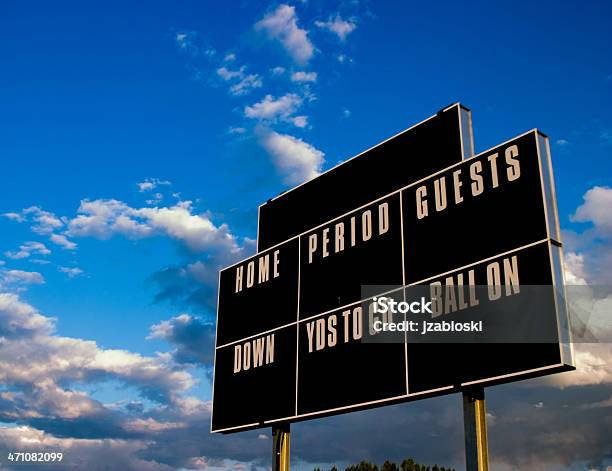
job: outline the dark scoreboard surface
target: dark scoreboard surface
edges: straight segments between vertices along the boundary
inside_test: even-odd
[[[274,422],[293,421],[451,392],[470,384],[494,384],[573,368],[567,352],[566,313],[560,297],[562,282],[556,209],[549,203],[554,192],[546,137],[534,130],[471,158],[457,161],[366,202],[356,202],[351,208],[293,234],[288,239],[222,271],[220,275],[213,402],[212,431],[230,432],[269,425]],[[369,330],[371,300],[361,291],[364,285],[383,285],[394,288],[390,295],[400,300],[409,297],[413,286],[431,287],[438,284],[447,290],[469,284],[486,286],[478,296],[480,302],[449,310],[437,319],[461,321],[483,319],[489,327],[487,335],[469,337],[470,342],[456,343],[449,336],[424,342],[418,333],[375,334]],[[498,285],[503,295],[494,300],[486,291],[488,285]],[[318,202],[335,208],[334,198]]]
[[[473,155],[473,142],[470,111],[459,103],[443,109],[435,115],[333,168],[316,178],[294,188],[261,205],[259,209],[258,234],[258,251],[264,250],[353,209],[376,199],[447,166]]]

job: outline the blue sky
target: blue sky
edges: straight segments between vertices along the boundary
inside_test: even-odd
[[[36,339],[26,358],[42,358],[40,368],[54,378],[45,392],[12,375],[1,376],[0,443],[12,444],[20,434],[43,434],[47,442],[76,436],[85,441],[74,451],[92,462],[105,440],[120,438],[118,469],[172,469],[242,465],[267,466],[268,447],[257,433],[240,438],[207,437],[211,346],[217,268],[253,252],[259,203],[458,101],[472,109],[477,153],[536,126],[551,138],[561,224],[565,232],[567,272],[573,282],[609,286],[612,187],[612,64],[609,2],[326,2],[310,0],[284,3],[243,2],[80,2],[6,1],[0,8],[0,155],[2,159],[0,217],[0,312],[11,322],[0,323],[0,334],[16,342],[6,353],[16,355],[19,339]],[[531,389],[497,388],[491,404],[511,410],[500,398],[512,397],[517,410],[542,402],[556,391],[570,391],[578,412],[584,401],[597,405],[612,396],[611,352],[597,352],[597,379],[537,384]],[[612,450],[603,444],[559,460],[541,458],[541,469],[578,469],[609,464]],[[339,445],[336,454],[315,454],[297,447],[300,463],[341,463],[358,458]],[[364,429],[384,411],[322,421],[330,427]],[[409,409],[413,413],[454,408],[453,399],[442,398]],[[181,433],[200,436],[206,444],[180,451],[172,446]],[[455,447],[439,454],[450,464],[462,462]],[[604,431],[612,416],[610,407],[603,405],[607,419],[587,430]],[[141,442],[146,439],[158,440],[159,456]],[[512,466],[512,459],[499,449],[497,463]],[[64,416],[59,412],[82,400],[84,405]],[[243,440],[243,451],[237,458],[230,450]],[[65,355],[69,365],[58,369],[52,365]],[[459,427],[456,416],[441,428]],[[557,416],[552,413],[543,428],[551,427]],[[155,371],[153,380],[145,374],[146,365]]]

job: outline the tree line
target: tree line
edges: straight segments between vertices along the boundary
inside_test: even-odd
[[[415,463],[413,459],[408,458],[403,460],[399,466],[395,463],[387,460],[379,467],[375,464],[365,461],[361,461],[359,464],[347,466],[344,471],[455,471],[455,468],[448,468],[435,464],[432,466]],[[328,471],[340,471],[335,465]],[[312,471],[324,471],[317,467]]]

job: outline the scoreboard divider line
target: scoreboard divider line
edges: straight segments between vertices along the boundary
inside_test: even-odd
[[[242,338],[214,347],[218,349],[226,347],[251,339],[258,337],[286,328],[293,326],[297,322],[293,321],[292,322],[264,331]]]
[[[296,321],[296,359],[295,364],[296,368],[295,375],[295,413],[297,416],[298,406],[298,397],[299,391],[298,384],[299,366],[298,368],[299,352],[299,343],[300,327],[299,323],[300,303],[300,295],[301,273],[301,235],[298,239],[298,268],[297,291],[297,298]]]
[[[407,287],[414,286],[459,270],[471,267],[480,263],[485,262],[503,256],[540,244],[547,242],[555,243],[554,239],[545,238],[495,255],[490,257],[485,258],[460,267],[456,267],[451,270],[441,273],[432,276],[409,284],[402,287],[398,287],[375,295],[378,296],[391,293]],[[233,345],[237,343],[264,335],[284,328],[290,327],[297,323],[301,323],[337,310],[345,308],[354,304],[360,303],[374,297],[372,296],[367,298],[361,299],[308,317],[297,321],[292,322],[249,336],[217,346],[216,349],[218,349]]]
[[[402,284],[403,288],[406,284],[405,269],[405,257],[404,253],[405,249],[404,238],[403,211],[403,202],[402,189],[399,193],[400,205],[400,229],[401,251],[402,277]],[[408,332],[404,331],[404,350],[405,372],[405,380],[406,394],[409,394],[408,367],[407,344],[407,333]],[[405,303],[406,300],[405,289],[402,288],[402,298]],[[404,314],[404,320],[406,320],[406,314]]]
[[[438,278],[453,272],[464,269],[469,268],[480,263],[489,261],[515,252],[521,250],[537,245],[547,242],[552,242],[552,239],[546,238],[503,252],[493,256],[482,259],[463,266],[457,267],[442,273],[437,274],[427,278],[416,281],[405,286],[414,286],[428,281],[433,279]]]

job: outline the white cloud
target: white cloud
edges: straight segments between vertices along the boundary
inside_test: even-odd
[[[244,76],[244,72],[247,66],[243,66],[236,70],[231,70],[223,66],[218,68],[216,72],[224,81],[229,81],[235,78],[241,78]]]
[[[353,61],[353,59],[348,56],[344,54],[338,54],[336,58],[337,58],[338,62],[339,62],[342,64],[346,62],[348,63],[352,63]]]
[[[140,192],[152,191],[154,189],[159,186],[167,186],[171,185],[171,182],[166,180],[161,180],[157,178],[148,178],[143,181],[137,184]]]
[[[23,210],[22,213],[25,217],[31,215],[34,224],[31,229],[36,233],[43,235],[49,234],[58,229],[64,227],[65,221],[58,217],[53,213],[43,210],[37,206],[33,206]]]
[[[344,20],[338,15],[333,18],[330,17],[327,21],[315,21],[315,25],[320,28],[324,29],[335,34],[341,41],[345,41],[347,36],[356,29],[357,25],[354,19]]]
[[[228,133],[231,134],[244,134],[246,131],[247,130],[243,127],[236,127],[232,126],[228,128]]]
[[[273,120],[279,118],[286,118],[295,113],[295,111],[302,105],[302,98],[293,93],[289,93],[277,99],[270,95],[266,95],[263,100],[251,106],[246,106],[244,110],[245,117],[263,120]]]
[[[259,75],[255,74],[250,74],[245,76],[237,83],[231,86],[229,90],[232,95],[237,96],[241,96],[250,93],[254,88],[262,88],[263,82]]]
[[[569,145],[569,141],[568,141],[565,139],[558,139],[556,142],[557,145],[563,147]]]
[[[0,344],[0,356],[4,359],[0,366],[0,377],[5,385],[29,384],[36,388],[45,386],[52,389],[74,381],[81,381],[107,375],[125,383],[142,389],[144,395],[154,400],[158,400],[162,397],[171,402],[176,394],[187,390],[195,384],[194,378],[184,371],[173,370],[160,360],[124,350],[114,349],[102,349],[93,341],[50,335],[51,321],[43,322],[35,309],[22,302],[18,308],[25,312],[20,319],[21,325],[37,323],[41,331],[33,332],[26,342],[18,339]],[[62,401],[61,408],[52,411],[62,417],[69,413],[65,408],[70,405],[71,400]],[[34,320],[29,321],[28,316],[35,316]],[[15,307],[15,297],[13,303],[11,307]]]
[[[309,38],[307,31],[299,27],[295,7],[284,4],[281,4],[273,11],[264,16],[264,18],[255,24],[255,29],[259,31],[265,31],[269,38],[279,41],[287,52],[297,63],[304,64],[308,62],[312,57],[314,53],[314,47]]]
[[[185,244],[188,248],[194,251],[219,251],[234,254],[241,250],[226,224],[216,226],[206,214],[193,214],[192,201],[181,201],[170,207],[154,207],[132,208],[122,201],[99,199],[94,201],[86,200],[81,201],[77,216],[70,221],[67,234],[74,237],[93,237],[105,240],[115,234],[120,234],[133,239],[149,237],[156,235],[166,235]]]
[[[39,255],[48,255],[52,253],[43,243],[34,241],[28,241],[21,245],[18,251],[14,252],[9,251],[5,252],[5,256],[12,259],[20,259],[27,258],[34,254]]]
[[[74,278],[82,274],[83,270],[77,267],[67,267],[61,266],[57,268],[60,272],[64,273],[70,278]]]
[[[120,201],[112,199],[110,200],[99,199],[94,201],[86,200],[82,200],[78,210],[79,215],[69,221],[67,235],[75,237],[93,237],[101,239],[106,239],[115,233],[120,233],[132,238],[139,238],[151,235],[152,230],[147,225],[140,223],[128,216],[132,210],[128,205]]]
[[[165,320],[151,326],[148,339],[162,339],[176,346],[175,350],[171,353],[171,357],[177,364],[199,364],[209,368],[211,367],[214,359],[215,324],[205,322],[201,319],[187,314],[182,314],[167,320]]]
[[[324,161],[324,153],[305,141],[290,135],[282,134],[269,130],[260,132],[260,143],[271,156],[274,163],[279,172],[284,178],[284,182],[288,184],[296,184],[314,178],[320,173],[322,165]]]
[[[542,383],[549,384],[559,387],[580,386],[607,384],[612,384],[612,344],[608,342],[598,344],[594,343],[574,343],[576,370],[571,372],[555,375],[541,379]]]
[[[50,240],[54,243],[60,246],[65,249],[69,250],[73,250],[77,248],[77,244],[69,240],[65,235],[57,234],[51,234],[50,236]]]
[[[2,277],[2,283],[4,286],[11,285],[19,285],[40,284],[44,284],[44,279],[42,275],[38,272],[31,272],[20,270],[6,270],[1,273]]]
[[[296,116],[291,119],[291,122],[297,127],[301,128],[305,128],[308,124],[308,117],[303,115],[299,116]]]
[[[25,221],[26,219],[24,216],[18,213],[13,212],[10,212],[2,214],[2,216],[20,223]]]
[[[158,193],[153,194],[151,198],[146,200],[146,204],[151,205],[156,205],[160,203],[163,199],[164,198],[163,194],[158,192]]]
[[[54,328],[55,319],[41,315],[36,309],[27,303],[21,301],[18,295],[10,293],[0,293],[0,337],[7,337],[9,338],[17,336],[28,337],[32,335],[50,334]]]
[[[271,73],[276,76],[284,74],[286,70],[285,68],[281,66],[278,66],[271,69]]]
[[[29,259],[30,263],[32,263],[40,265],[46,265],[51,263],[50,261],[42,259]]]
[[[233,53],[227,53],[223,60],[225,62],[232,62],[236,59],[236,55]]]
[[[216,53],[215,49],[209,46],[202,44],[198,44],[198,36],[196,32],[192,31],[182,31],[176,33],[174,37],[176,46],[180,51],[193,57],[203,56],[209,58],[215,55]]]
[[[291,78],[292,82],[316,82],[317,80],[317,72],[310,72],[299,71],[292,73]]]
[[[600,233],[606,235],[612,235],[612,188],[596,186],[586,192],[583,197],[584,203],[578,207],[575,213],[571,218],[572,221],[579,222],[592,222]]]
[[[225,66],[221,66],[216,71],[217,75],[227,82],[233,82],[229,89],[230,94],[237,96],[241,96],[249,93],[254,89],[263,87],[263,82],[261,78],[258,74],[246,74],[246,66],[242,66],[234,70],[229,69]]]
[[[189,425],[184,422],[161,422],[150,417],[146,419],[141,419],[141,418],[129,420],[123,424],[123,428],[128,431],[134,432],[149,433],[157,434],[164,431],[185,428]]]
[[[564,255],[565,275],[565,283],[568,285],[586,285],[585,261],[583,255],[573,252],[569,252]]]

